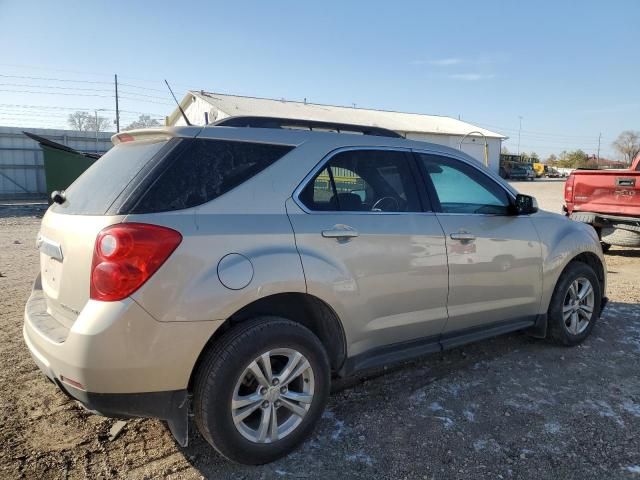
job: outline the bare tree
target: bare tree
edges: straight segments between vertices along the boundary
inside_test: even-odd
[[[74,130],[85,131],[92,130],[88,126],[91,115],[87,112],[81,111],[77,111],[74,113],[69,115],[67,122],[70,127]]]
[[[140,115],[138,120],[134,121],[127,126],[124,130],[129,130],[134,129],[151,127],[160,126],[160,122],[152,118],[148,115]]]
[[[107,118],[101,116],[97,116],[97,119],[95,115],[89,115],[87,123],[87,131],[94,131],[100,132],[107,131],[111,125],[111,121]]]
[[[99,132],[106,131],[112,123],[107,118],[99,116],[97,118],[97,126],[96,123],[96,119],[95,112],[91,113],[83,111],[77,111],[74,113],[69,115],[67,122],[72,129],[82,131],[91,131],[95,132],[96,130]]]
[[[612,145],[622,156],[626,164],[630,164],[639,153],[640,155],[640,132],[636,131],[628,130],[622,132],[612,144]]]

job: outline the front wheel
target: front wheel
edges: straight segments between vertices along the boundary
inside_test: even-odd
[[[203,437],[223,456],[238,463],[257,465],[273,461],[289,453],[310,434],[321,416],[327,401],[330,388],[330,369],[327,355],[319,339],[309,330],[300,324],[277,317],[261,317],[241,323],[224,334],[205,355],[195,379],[194,396],[195,421]]]
[[[602,298],[600,283],[592,267],[582,262],[573,262],[568,265],[558,281],[549,307],[548,314],[549,339],[557,343],[569,346],[577,345],[589,336],[599,316]]]

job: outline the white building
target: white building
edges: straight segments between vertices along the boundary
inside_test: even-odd
[[[462,150],[482,163],[488,163],[488,167],[498,173],[501,142],[508,137],[450,117],[356,108],[291,101],[229,95],[199,91],[189,91],[181,101],[181,105],[190,121],[193,125],[204,125],[231,116],[268,116],[332,122],[380,127],[395,131],[407,138],[441,144]],[[167,118],[167,125],[186,125],[180,113],[177,109]]]

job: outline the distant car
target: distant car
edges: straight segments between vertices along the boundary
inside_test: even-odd
[[[547,177],[550,178],[561,178],[562,176],[560,172],[554,168],[549,168],[547,171]]]
[[[183,127],[134,130],[113,136],[115,146],[56,197],[43,219],[37,242],[41,267],[25,310],[24,339],[38,367],[62,390],[92,410],[113,417],[154,417],[164,419],[180,444],[186,446],[191,415],[202,436],[226,458],[246,464],[263,464],[287,454],[311,434],[327,403],[332,379],[520,329],[567,346],[580,344],[591,333],[605,303],[606,271],[598,236],[592,227],[538,209],[534,197],[525,196],[466,154],[444,146],[407,140],[393,132],[370,127],[258,117],[235,117],[204,127]],[[328,133],[329,129],[363,134]]]
[[[516,165],[518,166],[513,166],[509,174],[509,178],[515,180],[533,180],[537,177],[534,171],[530,166],[524,165]]]

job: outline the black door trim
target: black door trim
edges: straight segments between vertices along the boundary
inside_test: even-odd
[[[465,329],[443,335],[436,335],[374,348],[352,357],[347,358],[340,372],[340,376],[348,376],[363,370],[376,368],[409,360],[428,354],[446,350],[477,341],[528,328],[535,325],[538,316],[519,318]]]

